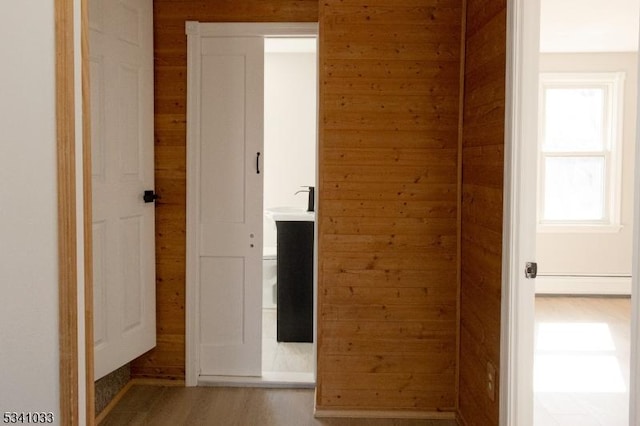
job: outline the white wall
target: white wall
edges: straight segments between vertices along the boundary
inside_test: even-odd
[[[295,53],[265,53],[265,113],[264,166],[265,170],[264,183],[264,208],[283,206],[298,207],[307,210],[308,193],[293,194],[304,186],[315,186],[316,166],[316,118],[317,114],[316,91],[317,73],[316,56],[315,52],[299,52]],[[264,246],[275,246],[275,225],[269,220],[265,218],[264,229]]]
[[[53,2],[37,0],[3,0],[0,4],[0,57],[0,190],[0,316],[0,411],[53,411],[58,418],[59,394],[57,240],[56,157],[54,70],[54,25]]]
[[[632,245],[634,163],[636,123],[637,63],[637,53],[586,53],[582,54],[542,54],[540,58],[540,72],[625,72],[624,103],[623,109],[622,184],[621,228],[619,232],[603,233],[537,233],[537,258],[539,265],[539,272],[543,274],[608,275],[631,275]]]

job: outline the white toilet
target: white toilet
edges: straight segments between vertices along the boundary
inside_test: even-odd
[[[276,294],[277,274],[277,248],[274,246],[265,246],[263,249],[263,308],[276,308],[277,298]]]

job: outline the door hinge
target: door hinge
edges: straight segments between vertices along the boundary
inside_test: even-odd
[[[536,278],[537,274],[537,263],[535,262],[526,262],[525,267],[525,276],[527,279],[531,279]]]

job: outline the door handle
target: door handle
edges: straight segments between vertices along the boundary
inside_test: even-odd
[[[146,203],[152,203],[157,199],[160,197],[156,194],[155,194],[153,190],[145,190],[143,196],[143,201]]]
[[[256,157],[256,168],[257,174],[260,174],[260,167],[259,160],[261,153],[259,152],[257,152]]]

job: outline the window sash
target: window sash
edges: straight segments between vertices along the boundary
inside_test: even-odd
[[[576,232],[580,229],[591,229],[595,231],[619,229],[620,217],[621,167],[620,145],[622,136],[622,112],[624,72],[615,73],[540,73],[540,82],[538,164],[539,173],[537,194],[538,202],[538,229],[542,232],[551,232],[555,229],[561,232]],[[604,158],[603,220],[545,219],[545,185],[546,181],[545,170],[546,159],[555,157],[595,157]],[[604,90],[602,132],[603,141],[599,150],[591,148],[585,149],[567,150],[565,145],[562,150],[546,149],[545,143],[546,97],[546,89],[583,89],[598,88]]]
[[[612,137],[611,126],[611,88],[606,84],[586,84],[572,85],[552,83],[543,83],[542,91],[543,113],[540,118],[542,122],[541,149],[545,152],[558,152],[564,150],[556,148],[549,140],[548,121],[547,123],[548,113],[548,91],[553,90],[597,90],[601,91],[602,97],[602,103],[598,118],[600,127],[598,134],[594,135],[596,140],[599,142],[599,146],[577,147],[571,151],[592,152],[598,152],[611,148],[611,141]],[[561,145],[561,147],[570,149],[570,143]]]
[[[611,156],[609,151],[603,152],[584,152],[542,153],[539,167],[540,173],[539,185],[540,189],[539,202],[539,218],[538,223],[542,225],[567,224],[586,225],[607,225],[612,223],[610,204],[611,182],[609,178],[611,165]],[[546,183],[547,173],[546,166],[549,158],[603,158],[603,193],[601,206],[603,214],[602,219],[550,219],[545,217],[546,211]]]

